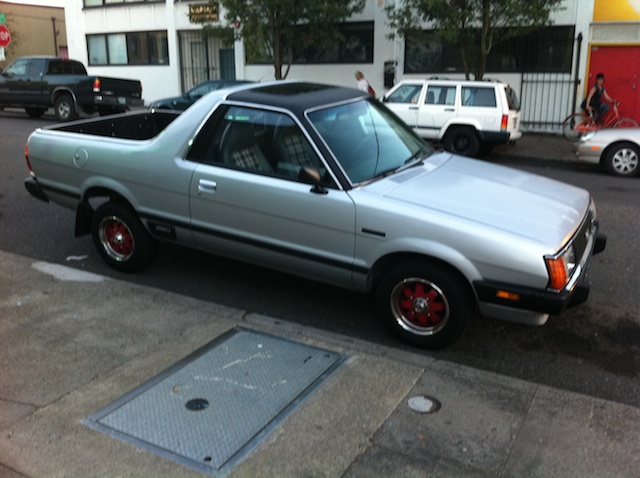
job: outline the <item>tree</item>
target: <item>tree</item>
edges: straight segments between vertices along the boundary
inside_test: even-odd
[[[293,59],[293,48],[301,42],[306,46],[321,48],[342,40],[337,25],[364,8],[365,0],[219,0],[225,13],[220,26],[208,28],[209,33],[221,37],[228,37],[230,30],[236,40],[243,39],[247,59],[250,63],[268,58],[273,62],[275,79],[287,78]],[[304,25],[304,34],[301,33]],[[286,61],[286,68],[283,72]]]
[[[395,29],[398,35],[404,37],[408,34],[419,32],[425,23],[430,23],[434,31],[446,42],[456,45],[459,49],[467,80],[473,72],[475,79],[482,79],[485,72],[488,55],[495,44],[550,24],[551,13],[560,9],[563,0],[405,0],[399,5],[390,4],[385,8],[391,28]]]

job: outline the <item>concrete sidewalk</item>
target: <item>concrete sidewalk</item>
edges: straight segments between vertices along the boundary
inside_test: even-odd
[[[560,135],[548,134],[524,133],[522,137],[513,144],[503,145],[499,145],[494,148],[494,152],[500,155],[505,155],[524,159],[535,160],[551,160],[567,162],[577,162],[573,147],[574,143]]]
[[[0,251],[0,478],[34,477],[170,477],[205,476],[200,472],[84,426],[81,421],[226,332],[239,326],[345,355],[342,365],[226,474],[231,477],[421,477],[500,476],[521,477],[640,477],[640,409],[502,376],[278,320],[100,276]],[[413,397],[430,397],[442,404],[434,413],[421,413],[408,405]]]

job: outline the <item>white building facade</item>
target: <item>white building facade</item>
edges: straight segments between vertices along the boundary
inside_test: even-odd
[[[143,85],[143,95],[146,103],[163,97],[174,96],[202,81],[221,78],[266,81],[275,78],[272,64],[246,64],[242,44],[238,42],[231,48],[224,46],[220,40],[202,36],[202,24],[191,21],[194,15],[209,15],[214,24],[218,6],[205,0],[67,0],[65,8],[69,56],[86,64],[91,74],[140,79]],[[619,33],[624,32],[624,44],[640,50],[640,12],[635,13],[634,0],[565,0],[562,8],[553,15],[551,28],[517,47],[509,44],[496,54],[497,62],[491,63],[485,76],[510,83],[521,98],[524,125],[527,130],[553,130],[571,110],[585,92],[590,75],[589,64],[594,45],[620,44]],[[464,76],[458,64],[450,62],[451,52],[436,41],[425,42],[408,39],[390,39],[385,7],[401,0],[367,0],[364,11],[341,25],[345,43],[328,52],[299,51],[287,77],[355,87],[354,71],[362,71],[380,97],[392,83],[403,78],[441,76],[459,78]],[[611,12],[612,4],[629,4],[628,10],[602,18],[601,11]]]

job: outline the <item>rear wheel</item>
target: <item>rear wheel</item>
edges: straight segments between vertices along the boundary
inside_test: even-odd
[[[454,342],[464,331],[475,314],[474,302],[468,287],[461,278],[446,266],[426,261],[401,263],[391,268],[381,281],[377,289],[377,305],[384,322],[400,339],[417,346],[430,349],[445,347]]]
[[[478,154],[480,147],[480,141],[475,131],[470,128],[456,127],[446,134],[444,141],[444,148],[448,151],[465,156],[474,157]]]
[[[77,118],[77,113],[75,107],[75,103],[70,95],[64,94],[57,97],[54,103],[54,110],[56,118],[60,121],[67,121]]]
[[[573,142],[577,142],[583,133],[579,130],[579,126],[583,124],[587,117],[582,113],[574,113],[566,118],[563,123],[562,129],[565,138]]]
[[[640,171],[640,149],[636,144],[626,142],[613,145],[607,149],[603,158],[605,168],[613,175],[625,177],[631,177],[637,175]]]
[[[117,202],[111,201],[100,206],[93,214],[91,230],[95,246],[107,264],[117,270],[125,272],[134,272],[140,270],[149,264],[155,256],[157,248],[157,243],[145,228],[133,210],[127,206]]]

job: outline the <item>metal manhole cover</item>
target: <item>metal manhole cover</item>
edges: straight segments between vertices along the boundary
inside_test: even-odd
[[[289,413],[316,389],[324,379],[344,361],[344,355],[252,331],[238,329],[225,334],[148,382],[82,421],[85,425],[203,472],[214,475],[229,470]]]

